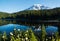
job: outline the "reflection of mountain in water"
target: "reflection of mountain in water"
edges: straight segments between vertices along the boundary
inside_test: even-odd
[[[52,26],[47,26],[46,31],[48,35],[52,35],[53,34],[57,31],[58,31],[58,27]]]
[[[16,24],[8,24],[6,25],[0,26],[0,32],[2,32],[3,34],[4,31],[9,34],[11,32],[15,29],[18,29],[16,30],[20,29],[21,31],[25,31],[31,28],[32,30],[38,33],[40,33],[41,29],[40,26],[38,29],[33,27],[33,26],[20,25]],[[50,35],[53,33],[55,33],[58,29],[58,27],[52,26],[47,26],[46,29],[47,34]]]

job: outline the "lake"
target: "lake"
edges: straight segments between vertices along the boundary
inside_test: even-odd
[[[36,31],[39,33],[41,33],[37,31],[41,31],[41,29],[37,28],[38,29],[35,28],[33,27],[35,26],[29,26],[16,24],[6,24],[8,25],[4,25],[0,26],[0,32],[2,33],[6,32],[8,34],[14,30],[14,28],[19,29],[22,31],[25,31],[31,28],[34,32],[35,30],[36,29]],[[51,36],[51,34],[56,32],[57,30],[58,32],[58,28],[54,26],[46,26],[46,30],[47,34],[50,34]]]
[[[3,33],[4,31],[9,34],[11,32],[15,29],[14,28],[22,30],[27,30],[31,28],[31,29],[35,31],[36,30],[36,31],[40,31],[42,30],[38,28],[36,29],[35,27],[35,26],[24,25],[27,23],[24,24],[24,21],[23,23],[24,19],[23,21],[17,20],[11,20],[13,19],[9,20],[7,19],[5,20],[0,20],[0,32]],[[57,30],[58,32],[58,27],[52,26],[46,26],[46,30],[47,34],[52,34],[54,31],[54,34]],[[40,33],[41,32],[39,32],[39,33]]]
[[[0,32],[3,32],[1,33],[5,32],[9,33],[13,31],[15,29],[13,28],[19,29],[24,31],[29,29],[29,26],[24,25],[12,24],[6,24],[8,25],[4,25],[0,26]]]

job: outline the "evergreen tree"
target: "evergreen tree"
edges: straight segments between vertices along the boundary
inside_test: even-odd
[[[30,41],[38,41],[35,35],[34,36],[34,32],[30,29],[31,33],[30,31],[31,35],[30,33]]]
[[[41,41],[44,41],[45,39],[46,34],[46,30],[44,25],[42,25],[41,28]]]
[[[59,41],[58,40],[59,35],[58,37],[59,33],[57,30],[55,33],[55,41]]]

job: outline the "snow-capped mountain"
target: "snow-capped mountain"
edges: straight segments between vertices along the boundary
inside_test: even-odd
[[[25,10],[39,10],[44,9],[48,9],[50,8],[40,4],[34,4],[34,5],[27,9]]]

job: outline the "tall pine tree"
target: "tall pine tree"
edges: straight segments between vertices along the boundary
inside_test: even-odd
[[[35,35],[34,36],[34,32],[30,29],[30,34],[31,32],[30,37],[31,35],[30,40],[31,41],[38,41]]]
[[[41,27],[41,41],[45,41],[46,31],[45,26],[43,24]]]

